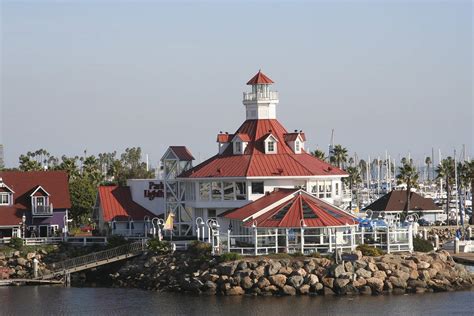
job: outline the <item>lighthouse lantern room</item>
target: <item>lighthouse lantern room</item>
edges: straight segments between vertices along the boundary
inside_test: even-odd
[[[259,70],[259,72],[251,79],[246,83],[252,87],[252,92],[243,92],[243,103],[246,108],[246,116],[247,120],[258,119],[276,119],[276,106],[279,102],[278,97],[278,92],[270,90],[270,86],[274,82]]]

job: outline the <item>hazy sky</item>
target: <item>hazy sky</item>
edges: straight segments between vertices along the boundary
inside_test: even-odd
[[[281,93],[276,116],[288,130],[301,129],[306,132],[309,149],[327,148],[332,128],[336,129],[336,141],[365,159],[368,154],[383,156],[386,149],[396,158],[409,152],[418,159],[441,147],[444,156],[466,144],[469,156],[474,156],[472,29],[473,8],[470,1],[422,2],[403,1],[295,2],[225,2],[91,1],[2,1],[1,28],[1,140],[5,146],[6,166],[17,166],[20,153],[43,148],[55,155],[107,152],[140,145],[155,165],[169,145],[186,145],[197,158],[205,159],[217,152],[216,134],[220,131],[234,132],[246,118],[241,93],[250,89],[245,84],[260,68],[277,83],[272,87]]]

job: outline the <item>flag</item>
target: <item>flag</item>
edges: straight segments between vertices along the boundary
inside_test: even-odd
[[[169,214],[164,225],[164,230],[171,230],[172,232],[173,228],[174,215],[173,213],[169,213]]]

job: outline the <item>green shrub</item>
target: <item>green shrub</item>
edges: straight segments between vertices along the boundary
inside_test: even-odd
[[[432,244],[428,241],[425,240],[418,237],[414,237],[416,238],[413,238],[413,243],[414,251],[421,252],[429,252],[434,250],[434,248]]]
[[[224,262],[231,261],[239,260],[243,257],[240,254],[236,253],[228,252],[230,253],[225,253],[220,256],[219,259],[220,262]]]
[[[15,248],[13,249],[21,250],[23,248],[24,244],[24,243],[23,239],[16,237],[12,237],[10,241],[10,247]]]
[[[165,241],[161,241],[157,238],[153,238],[148,241],[148,245],[147,246],[149,250],[157,254],[166,254],[171,252],[172,248],[171,244],[169,242]]]
[[[357,246],[357,250],[361,251],[364,256],[380,256],[384,254],[384,250],[383,252],[382,250],[366,244],[364,244]]]
[[[211,256],[212,247],[210,244],[196,240],[196,241],[191,242],[188,248],[188,252],[195,258],[205,260],[210,258]]]
[[[322,257],[320,253],[318,252],[314,252],[310,254],[309,253],[308,257],[316,258],[320,258]]]
[[[304,257],[304,254],[300,252],[297,252],[290,254],[292,257]]]
[[[107,248],[112,248],[116,247],[129,243],[123,236],[115,235],[114,235],[107,238]]]

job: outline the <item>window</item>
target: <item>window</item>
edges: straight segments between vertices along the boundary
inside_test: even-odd
[[[44,206],[45,204],[45,197],[36,197],[36,206]]]
[[[223,182],[223,186],[224,200],[233,200],[235,199],[234,192],[234,183],[232,182]]]
[[[331,198],[332,194],[332,186],[331,181],[327,181],[325,182],[326,184],[326,196],[327,198]]]
[[[320,198],[324,198],[325,196],[325,190],[324,181],[318,183],[318,197]]]
[[[313,186],[312,193],[319,198],[331,198],[332,196],[332,184],[331,180],[327,181],[318,181],[317,186]],[[336,183],[336,193],[339,190],[338,183]],[[316,190],[317,187],[317,192]]]
[[[246,182],[236,182],[235,185],[236,195],[236,199],[239,200],[246,200]]]
[[[216,210],[214,209],[208,209],[208,219],[216,219],[217,215],[216,214]]]
[[[339,183],[335,183],[335,195],[338,196],[339,196]]]
[[[200,182],[199,185],[199,194],[200,200],[209,200],[210,198],[210,182]]]
[[[297,141],[295,143],[295,152],[300,152],[300,143],[301,142]]]
[[[9,205],[10,203],[10,194],[8,193],[2,193],[4,194],[0,194],[0,205]]]
[[[237,153],[241,153],[242,151],[242,143],[240,142],[236,142],[235,145],[235,152]]]
[[[252,188],[251,186],[252,192],[252,194],[264,194],[264,182],[252,182]]]
[[[275,143],[273,141],[269,141],[268,144],[268,151],[270,152],[274,152],[275,150]]]
[[[211,184],[212,200],[222,200],[222,183],[220,182],[212,182]]]

